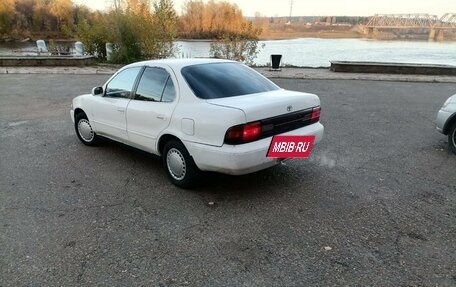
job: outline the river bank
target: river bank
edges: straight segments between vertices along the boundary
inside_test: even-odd
[[[362,25],[356,25],[352,26],[348,25],[340,26],[319,26],[315,27],[311,26],[304,26],[302,25],[297,27],[293,26],[283,27],[280,29],[265,30],[260,36],[260,40],[280,40],[302,38],[338,39],[368,39],[380,41],[399,41],[403,40],[408,41],[429,41],[429,31],[425,29],[415,31],[396,29],[377,29],[376,33],[369,36],[370,35],[365,34],[365,27]],[[447,30],[442,41],[437,42],[452,42],[456,41],[456,31]]]

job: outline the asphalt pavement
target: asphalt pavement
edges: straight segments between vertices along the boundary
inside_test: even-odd
[[[284,88],[319,94],[322,104],[322,122],[325,126],[325,138],[314,149],[309,160],[291,160],[271,169],[240,177],[209,174],[201,187],[192,191],[178,189],[169,182],[159,160],[145,153],[108,141],[97,147],[85,147],[76,137],[69,113],[71,98],[103,83],[110,76],[106,73],[99,75],[50,74],[1,74],[0,80],[0,286],[380,286],[456,286],[456,156],[448,152],[446,137],[435,131],[434,120],[437,112],[446,98],[456,92],[455,83],[436,83],[348,80],[273,79]]]

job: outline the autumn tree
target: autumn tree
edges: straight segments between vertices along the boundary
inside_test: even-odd
[[[15,2],[15,9],[16,13],[15,18],[15,28],[26,32],[30,30],[32,28],[33,18],[33,4],[34,4],[33,0],[18,0],[16,1]]]
[[[202,37],[203,27],[202,25],[203,21],[203,11],[205,7],[204,2],[200,1],[189,1],[184,4],[183,14],[180,18],[180,29],[182,37],[193,38],[198,38]]]
[[[267,34],[269,32],[270,26],[270,21],[269,17],[265,16],[258,12],[256,12],[255,15],[253,22],[253,24],[257,27],[261,28],[261,31],[263,35]]]
[[[230,3],[226,1],[216,1],[212,0],[206,3],[200,0],[191,0],[185,3],[180,21],[181,32],[181,36],[185,38],[208,38],[217,40],[211,43],[210,53],[212,57],[230,59],[244,62],[251,65],[259,52],[258,38],[262,30],[251,22],[244,18],[241,9],[235,4]]]
[[[53,0],[50,4],[49,6],[50,12],[57,20],[57,29],[61,31],[62,25],[64,25],[68,27],[72,27],[73,23],[73,19],[72,14],[73,5],[72,0]]]
[[[87,7],[83,5],[74,5],[73,8],[72,12],[74,25],[76,25],[80,23],[82,21],[90,19],[97,16],[98,15],[100,15],[100,12],[97,11],[93,12]]]
[[[152,35],[145,34],[146,38],[145,40],[154,38],[159,40],[158,45],[151,51],[154,53],[149,53],[148,58],[161,58],[168,57],[175,54],[176,50],[174,42],[178,34],[178,23],[179,19],[176,12],[174,9],[173,1],[169,0],[159,0],[153,4],[153,12],[152,23],[153,31]]]
[[[213,57],[230,59],[244,62],[251,65],[259,52],[258,38],[261,33],[261,29],[243,17],[241,9],[235,4],[230,3],[226,1],[216,1],[212,0],[208,2],[190,0],[185,4],[181,20],[181,32],[183,37],[190,38],[209,38],[217,40],[211,43],[211,48],[210,53]]]
[[[13,0],[1,0],[0,3],[0,36],[7,34],[10,30],[13,22],[13,18],[15,10],[15,1]]]
[[[114,43],[114,49],[113,62],[122,63],[128,63],[143,59],[162,58],[172,56],[175,51],[174,41],[177,35],[178,19],[172,0],[156,0],[151,7],[148,0],[127,0],[123,1],[115,0],[114,5],[115,8],[95,21],[84,21],[77,25],[78,37],[88,49],[87,50],[97,55],[101,58],[105,56],[104,50],[104,43],[109,42]]]
[[[83,18],[79,19],[76,28],[76,37],[84,44],[86,52],[97,57],[102,60],[106,58],[106,54],[105,43],[114,41],[113,31],[109,28],[114,25],[108,21],[109,17],[105,14],[98,13],[94,13],[90,18]]]
[[[53,16],[49,11],[48,2],[50,1],[42,0],[36,0],[34,3],[33,7],[32,26],[34,31],[40,31],[51,30],[52,28],[52,21],[54,17]]]
[[[177,29],[178,17],[174,9],[173,1],[169,0],[158,0],[153,3],[151,8],[148,0],[127,0],[125,10],[118,16],[121,17],[118,28],[119,43],[118,50],[118,55],[123,54],[125,55],[116,61],[121,62],[131,62],[132,57],[138,60],[144,58],[148,59],[169,57],[174,54],[174,43],[177,33]],[[128,51],[128,57],[123,53]]]
[[[216,1],[212,0],[206,3],[202,1],[191,0],[185,3],[180,23],[180,28],[182,36],[186,38],[220,38],[221,36],[226,34],[241,33],[243,28],[249,22],[243,17],[242,12],[236,4],[233,4],[226,1]]]
[[[215,41],[210,44],[210,53],[212,57],[221,58],[244,62],[249,65],[254,65],[254,60],[257,56],[261,47],[259,46],[258,39],[262,29],[255,27],[250,21],[243,24],[238,32],[229,32],[224,34]]]
[[[34,36],[42,38],[46,38],[50,36],[63,37],[71,37],[73,34],[74,23],[76,23],[83,17],[91,18],[92,12],[87,7],[80,5],[78,6],[73,4],[72,0],[0,0],[0,38],[16,40]]]

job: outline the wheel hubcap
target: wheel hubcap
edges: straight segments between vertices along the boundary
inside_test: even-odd
[[[167,162],[167,167],[172,177],[177,180],[181,180],[185,177],[186,173],[186,163],[184,157],[180,151],[174,148],[173,148],[168,151],[166,160]]]
[[[92,128],[88,120],[87,119],[83,119],[78,122],[78,131],[81,137],[84,141],[88,142],[92,141],[94,137],[94,133]]]

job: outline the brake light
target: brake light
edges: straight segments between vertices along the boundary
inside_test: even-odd
[[[321,107],[319,106],[317,107],[316,107],[312,109],[311,120],[312,123],[318,122],[320,118],[321,111]]]
[[[247,124],[235,126],[228,129],[225,136],[225,143],[230,144],[239,144],[251,142],[256,140],[261,137],[261,122],[255,122]]]

